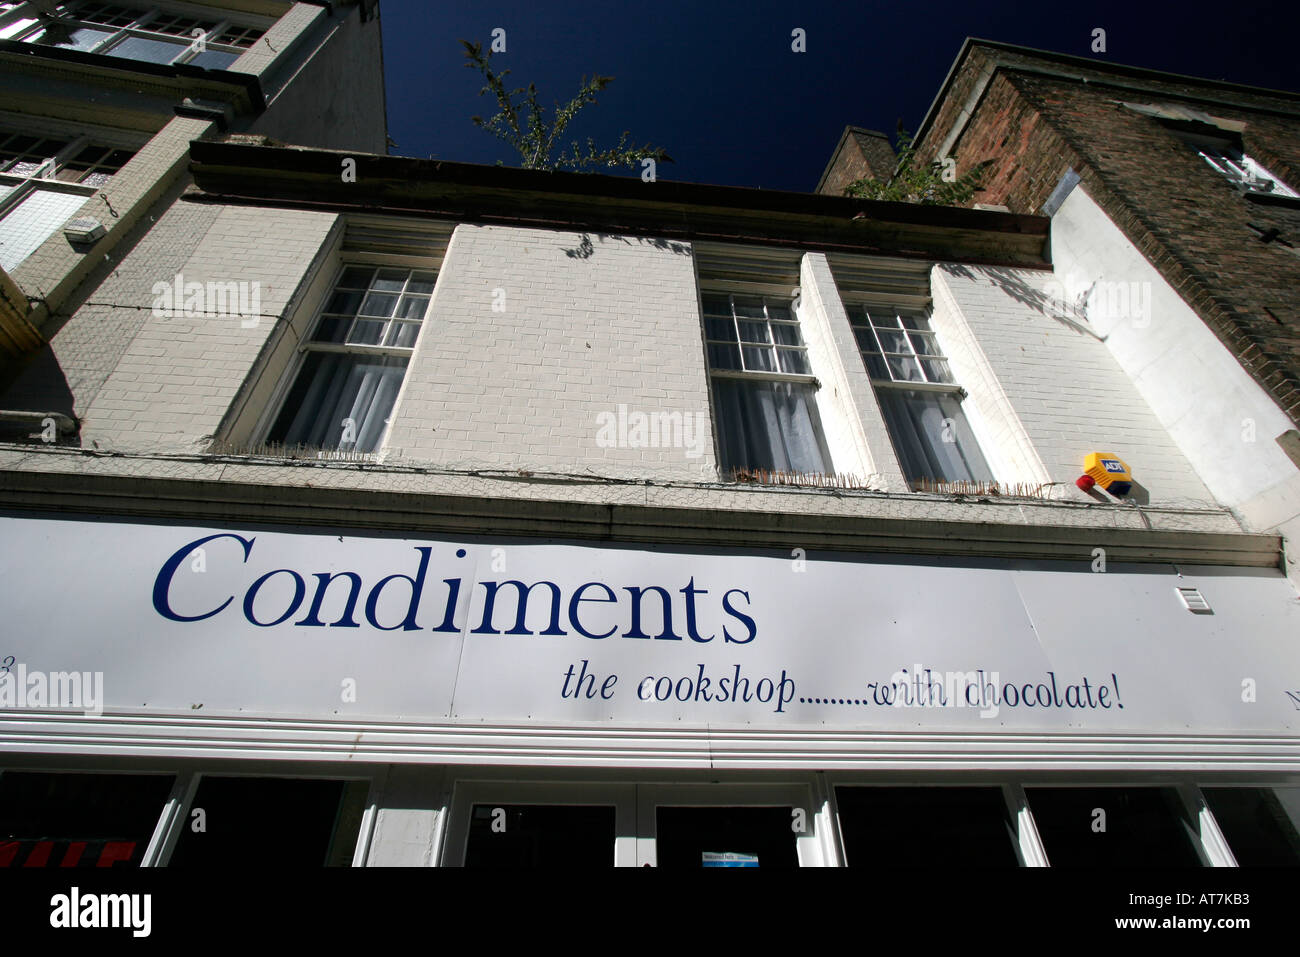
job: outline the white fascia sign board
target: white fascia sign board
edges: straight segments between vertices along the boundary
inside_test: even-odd
[[[0,517],[0,711],[78,710],[110,716],[154,713],[432,724],[486,723],[570,727],[923,731],[1285,735],[1300,728],[1300,603],[1285,577],[1273,570],[1132,564],[1095,573],[1090,552],[1077,563],[842,555],[793,559],[784,554],[516,541],[453,541],[329,533]],[[1200,588],[1214,613],[1191,614],[1176,588]],[[71,675],[81,676],[80,700],[69,698]]]

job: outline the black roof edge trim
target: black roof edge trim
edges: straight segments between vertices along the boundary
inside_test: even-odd
[[[191,143],[192,172],[201,179],[204,166],[263,167],[281,174],[296,171],[338,178],[341,160],[350,157],[357,161],[358,171],[368,167],[372,176],[417,181],[424,179],[459,185],[524,190],[656,203],[700,205],[760,212],[785,212],[850,218],[859,213],[880,221],[1017,234],[1049,235],[1050,220],[1046,217],[929,205],[878,201],[804,193],[661,180],[646,184],[638,178],[582,173],[542,171],[346,151],[266,146],[198,140]]]
[[[161,79],[183,79],[222,83],[243,88],[247,93],[254,112],[261,113],[267,108],[260,81],[255,75],[224,70],[215,70],[184,64],[158,64],[101,54],[41,46],[17,40],[0,39],[0,52],[31,56],[40,59],[90,66],[130,74],[140,74]]]

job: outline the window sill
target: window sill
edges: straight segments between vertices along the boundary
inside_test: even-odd
[[[1300,209],[1300,197],[1292,197],[1278,194],[1248,191],[1243,191],[1243,197],[1250,201],[1262,205]]]

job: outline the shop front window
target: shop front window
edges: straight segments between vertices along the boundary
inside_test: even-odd
[[[843,786],[836,789],[838,816],[848,866],[951,869],[1020,866],[1016,834],[1001,787],[855,787]]]
[[[138,867],[152,838],[173,783],[172,776],[160,775],[50,773],[8,770],[0,775],[0,867],[74,868],[81,867]]]
[[[255,858],[269,866],[351,866],[368,792],[367,781],[203,776],[190,806],[187,825],[183,828],[167,866],[178,867],[236,866]]]
[[[1054,867],[1199,867],[1206,863],[1205,854],[1195,830],[1174,789],[1130,787],[1026,788],[1029,804],[1049,862]]]

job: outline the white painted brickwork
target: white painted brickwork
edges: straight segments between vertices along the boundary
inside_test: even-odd
[[[208,207],[182,202],[173,207],[95,296],[97,300],[118,304],[107,311],[132,311],[144,319],[84,416],[82,444],[122,450],[196,451],[204,448],[243,385],[261,348],[336,218],[333,214],[238,207]],[[159,317],[152,314],[154,283],[173,282],[178,271],[187,282],[260,282],[261,320],[247,327],[238,316]],[[95,317],[78,315],[74,321],[93,325]]]
[[[801,264],[802,307],[798,313],[813,369],[822,383],[816,399],[836,473],[851,473],[869,481],[872,488],[903,493],[909,488],[891,444],[884,420],[825,255],[820,253],[806,253]]]
[[[460,225],[448,247],[428,314],[394,410],[381,461],[391,466],[713,484],[717,474],[693,254],[686,244],[509,227]],[[269,335],[312,264],[330,260],[340,224],[334,214],[209,205],[180,201],[167,211],[54,337],[52,354],[83,419],[83,447],[165,455],[205,451],[245,390]],[[1223,527],[1212,498],[1102,342],[1029,303],[1051,274],[940,266],[933,271],[934,327],[968,396],[964,406],[999,481],[1056,482],[1055,495],[1076,502],[1096,502],[1072,486],[1087,451],[1114,451],[1129,461],[1155,507],[1186,508],[1189,527]],[[817,398],[840,471],[884,477],[893,512],[944,517],[934,498],[907,493],[824,256],[804,256],[800,315],[821,389]],[[260,282],[262,322],[245,328],[237,316],[153,317],[153,284],[180,273],[189,282]],[[629,430],[607,448],[599,443],[603,413],[617,423],[621,405],[628,414],[690,413],[702,426],[694,447],[635,446]],[[523,494],[586,501],[647,500],[707,504],[690,489],[597,485],[533,489]],[[832,497],[774,491],[741,499],[729,492],[712,507],[832,509]],[[248,466],[270,483],[365,484],[359,473]],[[1031,518],[1022,506],[1014,522],[1110,525],[1117,519],[1111,509],[1074,513],[1041,505]],[[315,318],[319,295],[294,306],[293,320],[303,329]],[[22,381],[9,393],[14,406],[57,408],[57,402],[33,402]],[[264,386],[285,374],[273,363]],[[406,477],[418,489],[434,479]]]
[[[1222,504],[1234,510],[1248,530],[1277,532],[1285,536],[1287,573],[1300,586],[1300,473],[1275,440],[1292,425],[1271,397],[1250,376],[1235,357],[1080,186],[1075,187],[1058,210],[1052,222],[1052,253],[1062,282],[1072,295],[1090,291],[1088,311],[1117,361]],[[1098,288],[1109,282],[1140,283],[1148,290],[1151,321],[1142,326],[1099,306]]]
[[[964,405],[998,480],[1061,483],[1056,492],[1079,502],[1093,499],[1073,486],[1088,452],[1114,452],[1131,466],[1135,482],[1149,492],[1151,504],[1213,506],[1215,500],[1159,420],[1098,336],[1053,315],[1045,303],[1051,289],[1051,275],[1034,271],[941,265],[933,271],[934,326],[957,380],[970,394]]]
[[[713,481],[717,476],[693,258],[687,245],[630,237],[592,235],[586,247],[582,235],[517,228],[460,225],[452,237],[430,309],[389,430],[387,462],[431,463],[450,468],[522,469],[601,476]],[[597,444],[600,414],[618,415],[620,405],[632,412],[689,414],[705,425],[694,458],[685,447],[602,447]]]
[[[75,216],[95,218],[110,232],[131,227],[151,204],[159,198],[171,182],[181,175],[188,164],[189,145],[192,140],[205,138],[217,129],[210,121],[174,117],[144,145],[102,190],[89,197],[83,205],[64,219]],[[73,249],[62,234],[61,229],[57,230],[11,273],[13,277],[24,289],[35,290],[57,306],[75,283],[84,278],[87,268],[99,264],[87,262],[87,254]]]

